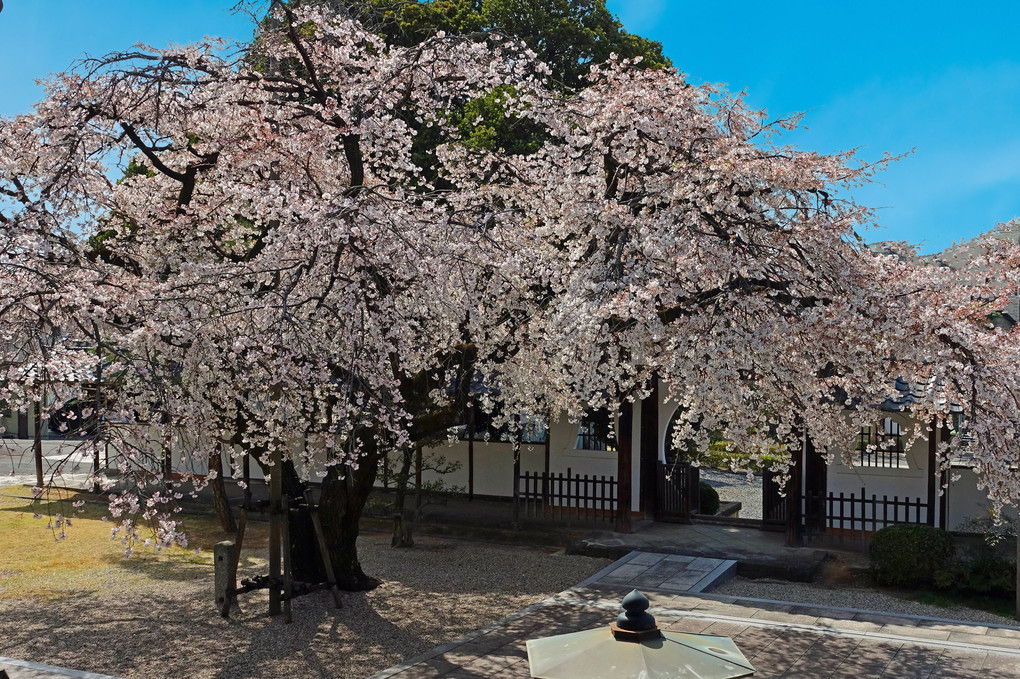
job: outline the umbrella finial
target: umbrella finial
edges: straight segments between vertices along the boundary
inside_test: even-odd
[[[654,617],[647,610],[650,604],[648,598],[642,593],[634,588],[622,601],[624,612],[619,615],[616,622],[617,628],[631,632],[644,632],[656,630],[657,626]]]

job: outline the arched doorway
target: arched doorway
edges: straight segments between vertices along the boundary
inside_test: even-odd
[[[686,415],[684,409],[679,407],[673,411],[663,432],[661,461],[667,468],[684,463],[696,462],[699,466],[695,468],[699,481],[712,487],[719,496],[720,506],[716,516],[744,519],[761,520],[763,516],[763,470],[740,453],[727,450],[727,442],[721,434],[710,436],[709,450],[698,450],[692,441],[681,442],[678,446],[674,441],[674,433],[678,420]],[[700,495],[700,488],[696,483],[692,491]]]

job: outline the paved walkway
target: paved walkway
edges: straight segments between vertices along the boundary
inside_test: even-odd
[[[824,677],[854,679],[862,677],[984,679],[1020,677],[1020,628],[969,624],[953,621],[831,607],[817,607],[707,594],[680,594],[660,588],[644,587],[659,625],[667,631],[731,636],[757,670],[755,677]],[[634,583],[614,584],[613,575],[629,565],[650,568],[667,560],[669,555],[629,555],[581,585],[411,661],[374,675],[371,679],[404,679],[488,677],[529,678],[526,640],[595,628],[610,623],[620,610],[620,601]]]
[[[737,562],[733,560],[639,552],[635,551],[616,562],[588,582],[592,584],[607,584],[646,590],[698,593],[708,590],[726,581],[736,574]]]
[[[44,478],[47,483],[51,482],[58,486],[79,489],[84,487],[92,469],[93,459],[84,455],[78,449],[84,441],[78,440],[44,439],[42,443],[44,463]],[[33,440],[6,438],[0,438],[0,487],[25,484],[34,485],[37,480],[33,444]]]
[[[795,581],[812,581],[827,557],[827,552],[819,549],[786,547],[785,533],[764,531],[759,528],[706,523],[687,525],[647,521],[639,523],[631,533],[619,533],[608,530],[588,532],[576,542],[570,551],[592,555],[620,557],[633,551],[639,551],[737,560],[738,574],[745,577],[771,577]]]
[[[0,669],[5,671],[10,679],[116,679],[115,677],[39,664],[4,657],[0,656]]]

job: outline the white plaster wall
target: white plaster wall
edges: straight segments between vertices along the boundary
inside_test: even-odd
[[[565,415],[549,424],[549,471],[554,474],[566,474],[617,477],[617,453],[613,451],[576,450],[574,446],[577,439],[578,423],[569,421]],[[474,441],[474,494],[513,497],[513,445],[507,442]],[[425,454],[442,454],[450,461],[460,462],[460,469],[443,477],[444,482],[463,487],[466,491],[468,484],[468,441],[457,441],[450,444],[443,444],[426,450]],[[543,472],[545,467],[545,444],[521,444],[521,472]],[[640,430],[635,426],[632,441],[634,453],[632,457],[632,506],[635,511],[640,508],[639,447]],[[434,473],[426,473],[422,479],[431,480],[438,478]],[[639,422],[639,409],[635,410],[635,425]],[[376,485],[382,487],[382,476],[377,479]]]
[[[977,475],[973,469],[954,467],[951,473],[953,477],[960,477],[951,482],[948,491],[947,529],[952,530],[965,530],[968,519],[978,519],[990,516],[992,505],[985,490],[978,489]],[[1017,512],[1015,508],[1007,506],[1004,511],[1005,516],[1014,521],[1017,517]]]
[[[862,487],[866,488],[867,496],[874,494],[880,499],[886,494],[891,500],[894,496],[916,498],[927,501],[928,472],[928,440],[918,438],[905,451],[908,468],[875,467],[856,465],[846,466],[838,454],[828,469],[828,491],[837,495],[842,491],[848,496],[852,491],[858,498]],[[899,424],[904,429],[904,438],[909,439],[910,433],[905,430],[909,427],[923,426],[901,413],[889,413],[888,417]]]
[[[7,437],[16,437],[18,433],[17,421],[18,417],[16,412],[6,411],[0,414],[0,427],[4,428],[0,436]]]
[[[0,424],[3,428],[3,432],[0,436],[7,438],[16,438],[18,435],[18,411],[3,411],[0,415]],[[27,408],[27,436],[29,439],[34,438],[34,414],[35,410],[34,406],[30,403]],[[42,432],[43,438],[51,434],[48,425],[48,421],[44,420],[42,424]]]

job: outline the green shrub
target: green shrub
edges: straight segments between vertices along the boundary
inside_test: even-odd
[[[982,541],[970,549],[964,557],[959,560],[957,568],[959,575],[957,586],[959,590],[969,593],[1012,597],[1016,592],[1016,578],[1017,564],[1003,553],[1003,550]]]
[[[928,587],[945,588],[952,584],[953,559],[955,547],[952,536],[945,530],[923,524],[919,525],[898,525],[885,528],[875,533],[871,540],[869,554],[872,571],[877,582],[883,585],[911,588]]]
[[[700,504],[699,513],[707,515],[713,515],[717,513],[719,509],[720,503],[719,495],[715,489],[705,481],[699,482],[700,500]]]

